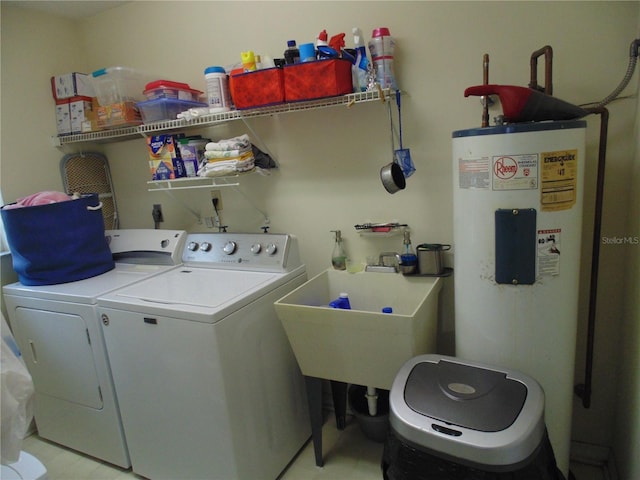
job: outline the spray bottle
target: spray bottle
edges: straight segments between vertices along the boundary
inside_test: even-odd
[[[328,46],[328,41],[327,43],[328,37],[328,35],[325,28],[324,30],[319,33],[316,39],[316,48],[320,46]]]
[[[366,91],[368,86],[367,73],[369,62],[367,57],[365,45],[361,30],[355,26],[352,30],[354,40],[354,44],[356,52],[356,57],[352,69],[352,74],[354,89],[356,92],[361,91]]]
[[[333,231],[335,234],[335,243],[332,254],[332,264],[334,269],[339,270],[346,270],[346,254],[342,242],[341,232],[342,231],[338,230]]]

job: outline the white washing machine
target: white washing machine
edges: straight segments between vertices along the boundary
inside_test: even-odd
[[[96,302],[98,296],[173,268],[181,262],[181,252],[187,232],[170,230],[114,230],[105,232],[116,263],[115,268],[103,274],[83,280],[61,284],[40,286],[25,286],[19,283],[10,284],[3,288],[10,324],[34,383],[35,389],[34,415],[39,435],[54,442],[125,468],[131,465],[116,398]]]
[[[303,377],[272,303],[306,281],[306,267],[300,263],[296,238],[283,234],[188,234],[181,267],[100,297],[98,303],[134,472],[151,479],[276,479],[311,436]]]

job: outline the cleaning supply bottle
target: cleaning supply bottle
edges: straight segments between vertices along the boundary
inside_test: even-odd
[[[371,39],[368,44],[374,66],[376,70],[376,80],[382,88],[390,88],[397,91],[397,86],[394,71],[394,54],[395,42],[388,28],[384,27],[380,27],[373,30]]]
[[[351,307],[349,298],[348,293],[342,292],[341,294],[340,292],[338,299],[334,300],[335,301],[330,302],[329,306],[332,308],[345,309],[351,309]]]
[[[244,71],[247,72],[254,71],[257,69],[256,64],[255,55],[253,51],[249,51],[245,52],[241,52],[241,59]]]
[[[411,266],[417,265],[417,256],[414,249],[413,249],[410,237],[410,232],[405,229],[404,234],[403,244],[404,248],[403,252],[400,256],[402,265]]]
[[[341,232],[342,231],[338,230],[333,231],[335,234],[335,243],[332,254],[332,264],[334,269],[339,270],[346,270],[346,254],[342,242]]]
[[[209,113],[216,113],[230,110],[231,100],[228,81],[228,77],[224,68],[220,66],[212,66],[204,69],[207,94],[207,101],[209,109]]]
[[[316,47],[321,46],[328,46],[328,41],[327,43],[328,37],[328,35],[325,28],[318,35],[316,39]]]
[[[294,64],[300,62],[300,53],[295,40],[287,40],[287,48],[284,52],[285,62],[287,64]]]
[[[356,52],[355,61],[352,67],[352,73],[354,89],[356,92],[361,91],[367,91],[367,71],[369,63],[362,33],[360,28],[354,27],[352,30],[354,40],[354,44]]]

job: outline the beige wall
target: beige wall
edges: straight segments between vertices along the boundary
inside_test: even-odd
[[[640,245],[632,243],[622,252],[628,262],[625,271],[625,294],[621,328],[620,351],[620,371],[618,379],[619,387],[616,392],[617,403],[616,434],[613,446],[619,468],[620,479],[640,478],[640,461],[637,456],[640,449],[640,301]],[[629,213],[626,233],[632,237],[638,238],[640,230],[640,104],[638,104],[635,126],[635,159],[630,174],[632,187],[629,199]],[[636,97],[639,90],[636,86]],[[640,18],[638,29],[640,33]]]
[[[418,168],[404,192],[389,196],[380,183],[378,170],[391,159],[387,110],[378,103],[280,115],[252,120],[251,124],[281,165],[269,178],[253,176],[243,180],[239,191],[223,189],[223,221],[233,230],[258,230],[264,219],[252,203],[268,214],[273,230],[297,234],[310,275],[329,267],[333,229],[342,229],[348,251],[360,259],[384,250],[401,249],[401,238],[373,239],[358,236],[352,226],[366,221],[398,220],[410,224],[414,241],[452,243],[452,198],[451,131],[480,125],[481,109],[478,99],[462,97],[465,87],[482,83],[482,55],[489,53],[491,83],[526,85],[529,80],[529,55],[546,44],[554,48],[554,95],[575,104],[600,100],[615,88],[627,67],[629,42],[638,36],[639,2],[136,2],[124,5],[78,23],[16,8],[2,8],[2,99],[1,188],[6,201],[40,190],[62,188],[58,167],[61,156],[81,148],[103,151],[110,161],[123,227],[152,227],[151,209],[154,202],[163,204],[166,228],[206,229],[196,218],[213,214],[208,189],[167,194],[147,191],[148,170],[143,140],[53,149],[48,138],[56,130],[48,81],[51,75],[118,65],[130,66],[204,89],[203,69],[209,65],[237,63],[241,51],[249,50],[280,57],[287,40],[294,37],[300,43],[311,41],[324,28],[332,35],[359,25],[368,37],[373,27],[388,26],[397,41],[397,79],[402,90],[404,139]],[[626,262],[620,247],[603,246],[598,315],[594,395],[590,411],[575,403],[574,439],[609,446],[614,438],[615,395],[620,341],[638,314],[638,296],[629,293],[623,310],[622,275]],[[634,119],[637,115],[636,97],[611,104],[603,236],[637,235],[638,199],[629,203],[634,170],[638,188]],[[576,379],[582,380],[590,249],[599,119],[589,117],[584,249],[584,265]],[[452,329],[452,281],[447,282],[443,299],[441,344],[445,352],[450,348]],[[215,139],[244,132],[242,123],[206,129],[203,133]],[[637,394],[633,403],[619,402],[618,417],[625,417],[627,408],[638,408]],[[625,280],[637,293],[638,269]],[[637,341],[624,352],[637,352]],[[638,361],[637,353],[623,358]],[[542,61],[539,76],[543,84]]]

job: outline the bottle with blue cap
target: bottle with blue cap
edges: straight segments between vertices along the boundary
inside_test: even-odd
[[[228,84],[228,77],[224,68],[220,66],[212,66],[205,69],[205,75],[208,105],[210,113],[222,112],[230,110],[231,100]]]
[[[343,292],[339,295],[338,299],[332,301],[329,305],[331,308],[346,309],[351,309],[348,293]]]
[[[295,40],[287,40],[287,48],[284,52],[285,63],[288,65],[298,63],[300,63],[300,52],[298,48]]]
[[[362,33],[359,27],[354,27],[352,30],[354,41],[354,45],[356,53],[354,63],[352,69],[352,75],[354,88],[356,92],[361,91],[363,92],[367,90],[367,72],[369,64],[367,56],[366,49]]]

